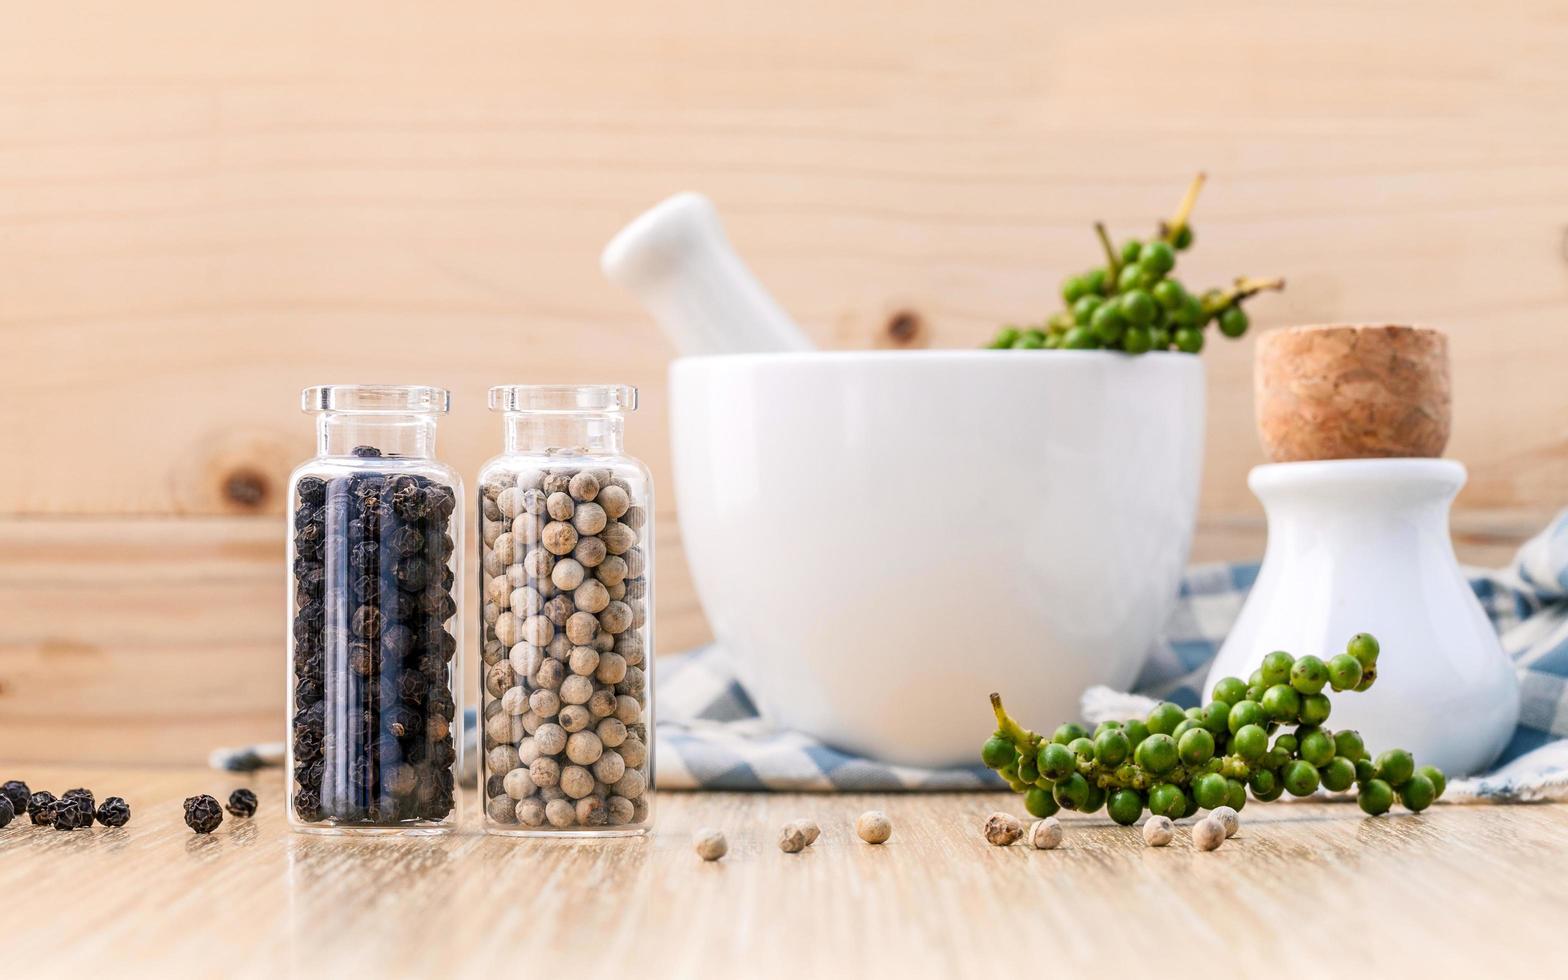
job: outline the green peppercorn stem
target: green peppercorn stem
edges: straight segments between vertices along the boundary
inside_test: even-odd
[[[1266,655],[1248,683],[1233,677],[1220,680],[1209,703],[1187,709],[1161,701],[1144,718],[1098,724],[1092,731],[1072,721],[1056,727],[1049,738],[1021,726],[1007,713],[998,694],[990,695],[998,727],[982,747],[982,760],[1025,797],[1025,808],[1039,818],[1061,808],[1090,814],[1105,807],[1115,823],[1131,824],[1145,811],[1177,820],[1203,809],[1244,807],[1249,787],[1253,798],[1267,803],[1283,795],[1308,796],[1323,788],[1337,793],[1357,788],[1360,807],[1372,817],[1388,811],[1396,801],[1412,812],[1422,811],[1442,795],[1447,780],[1434,766],[1417,766],[1411,753],[1394,748],[1373,759],[1355,730],[1331,731],[1326,725],[1330,712],[1329,690],[1365,690],[1376,678],[1377,641],[1368,634],[1356,634],[1339,655],[1295,657],[1281,650]]]

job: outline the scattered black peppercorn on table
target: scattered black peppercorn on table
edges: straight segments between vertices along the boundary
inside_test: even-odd
[[[1246,809],[1239,833],[1211,854],[1191,847],[1191,820],[1179,821],[1170,847],[1147,848],[1139,832],[1099,817],[1062,813],[1063,841],[1052,850],[988,845],[980,829],[990,811],[1026,814],[1011,794],[665,794],[652,837],[578,842],[507,839],[479,833],[476,794],[462,792],[463,828],[447,837],[369,840],[294,834],[287,831],[281,778],[230,777],[204,770],[120,770],[13,766],[32,787],[112,787],[136,812],[129,824],[63,833],[19,819],[0,831],[0,893],[13,896],[0,921],[10,960],[67,974],[112,963],[118,975],[259,975],[450,976],[553,975],[721,976],[997,977],[1034,975],[1045,962],[1055,970],[1093,971],[1109,962],[1258,964],[1273,977],[1319,976],[1329,959],[1392,976],[1549,976],[1561,971],[1562,882],[1568,881],[1568,805],[1454,806],[1368,818],[1352,803],[1286,803]],[[256,790],[260,806],[253,818],[224,820],[209,834],[193,834],[183,821],[182,801],[200,793],[222,801],[241,786]],[[820,825],[820,839],[794,855],[779,851],[778,828],[800,818]],[[853,823],[868,808],[884,811],[897,831],[883,844],[866,844]],[[693,853],[692,834],[703,826],[724,832],[729,853],[712,863]],[[1301,933],[1306,908],[1320,910],[1311,940]]]

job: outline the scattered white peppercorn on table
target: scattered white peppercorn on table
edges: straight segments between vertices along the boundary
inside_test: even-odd
[[[0,893],[8,897],[0,928],[9,963],[46,965],[52,975],[113,965],[118,975],[508,976],[765,977],[1001,977],[1102,967],[1109,950],[1122,962],[1268,963],[1270,976],[1320,976],[1332,961],[1403,976],[1548,976],[1561,969],[1562,883],[1568,880],[1568,805],[1435,807],[1423,814],[1367,818],[1352,804],[1249,805],[1237,834],[1212,853],[1192,847],[1192,821],[1178,821],[1170,847],[1148,848],[1138,829],[1061,813],[1062,841],[1052,850],[987,844],[980,828],[994,810],[1023,814],[1010,794],[665,794],[650,837],[591,841],[513,839],[480,834],[475,794],[463,794],[464,829],[440,839],[330,839],[287,832],[280,773],[248,778],[208,771],[57,768],[0,763],[0,776],[57,792],[80,785],[126,797],[134,817],[124,828],[60,831],[19,820],[0,830]],[[244,785],[261,796],[258,814],[195,836],[182,821],[181,800],[202,792],[222,799]],[[1302,908],[1326,909],[1331,922],[1346,923],[1329,944],[1294,942]],[[798,819],[817,823],[821,836],[796,854],[779,851],[779,828]],[[868,844],[856,834],[855,819],[870,808],[884,812],[895,831],[884,844]],[[729,845],[721,860],[705,861],[692,848],[700,828],[722,832]]]

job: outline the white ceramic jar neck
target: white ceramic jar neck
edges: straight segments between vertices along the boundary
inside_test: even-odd
[[[325,456],[349,456],[359,446],[373,446],[383,455],[418,458],[432,458],[435,452],[436,432],[436,417],[426,414],[406,414],[343,412],[324,412],[317,417],[317,454]]]
[[[1373,459],[1272,464],[1256,467],[1249,476],[1249,485],[1263,504],[1268,518],[1268,553],[1302,557],[1311,549],[1327,546],[1340,556],[1370,553],[1389,556],[1429,557],[1433,547],[1452,553],[1447,530],[1449,505],[1467,477],[1463,466],[1454,461],[1431,459]]]
[[[507,412],[504,417],[504,446],[507,453],[621,454],[624,450],[624,415],[618,412]]]

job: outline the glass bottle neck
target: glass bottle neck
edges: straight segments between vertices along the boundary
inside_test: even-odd
[[[349,456],[357,447],[368,446],[377,448],[383,456],[432,457],[435,451],[436,419],[430,415],[369,414],[324,412],[317,418],[317,453],[326,456]]]
[[[505,451],[509,453],[530,453],[561,452],[591,454],[617,454],[623,452],[624,434],[624,416],[619,413],[555,413],[512,412],[505,415],[504,427]]]

